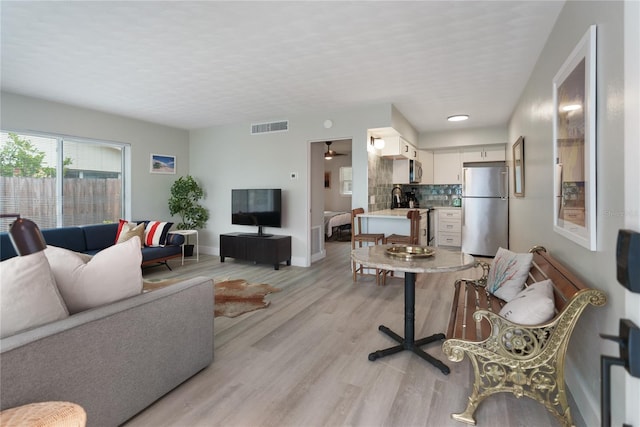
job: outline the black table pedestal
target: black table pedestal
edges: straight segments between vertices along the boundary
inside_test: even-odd
[[[420,347],[429,343],[445,339],[445,335],[442,333],[435,334],[418,340],[414,340],[415,312],[415,281],[416,273],[405,272],[405,337],[403,338],[384,325],[379,325],[378,329],[399,343],[399,345],[370,353],[368,357],[370,361],[374,361],[379,358],[383,357],[407,350],[411,351],[436,367],[445,375],[449,374],[450,370],[444,363],[423,351]]]

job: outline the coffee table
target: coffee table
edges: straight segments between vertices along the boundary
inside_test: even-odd
[[[444,363],[423,351],[420,347],[429,343],[445,339],[444,333],[437,333],[427,337],[415,340],[415,283],[416,273],[436,273],[457,271],[471,268],[475,262],[473,256],[459,252],[434,247],[435,252],[433,256],[422,258],[414,258],[410,260],[389,256],[386,250],[393,245],[375,245],[352,250],[351,257],[355,262],[363,265],[385,270],[400,271],[404,272],[404,287],[405,299],[404,322],[404,338],[384,325],[379,325],[378,329],[400,344],[399,345],[370,353],[368,357],[370,361],[406,350],[411,351],[436,367],[445,375],[449,374],[450,370]]]

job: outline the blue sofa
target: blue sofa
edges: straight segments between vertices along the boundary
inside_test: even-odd
[[[119,223],[110,223],[84,226],[75,226],[40,230],[47,244],[92,255],[114,244]],[[163,247],[142,247],[142,266],[154,265],[160,263],[165,265],[170,269],[167,260],[174,258],[181,257],[182,251],[181,246],[185,240],[184,236],[170,233],[167,238],[167,245]],[[7,232],[2,232],[0,236],[0,261],[17,256]]]

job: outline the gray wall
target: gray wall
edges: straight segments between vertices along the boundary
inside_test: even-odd
[[[42,132],[131,144],[132,157],[131,162],[132,219],[153,219],[170,220],[167,202],[171,185],[179,176],[189,174],[189,136],[186,130],[159,125],[124,117],[29,97],[2,92],[1,97],[1,125],[3,130]],[[150,174],[150,153],[176,155],[177,175]]]
[[[292,261],[293,265],[310,266],[310,196],[310,176],[311,141],[352,139],[353,193],[352,206],[367,206],[367,129],[391,126],[391,104],[386,104],[345,111],[287,117],[291,129],[287,132],[258,135],[249,135],[250,123],[244,123],[194,130],[190,132],[191,159],[189,172],[203,183],[209,195],[205,203],[211,214],[209,225],[200,235],[200,242],[207,253],[219,253],[219,235],[228,232],[249,232],[249,228],[231,225],[230,198],[231,188],[254,187],[274,187],[283,189],[283,228],[267,230],[271,233],[292,235]],[[322,125],[327,118],[333,120],[333,126],[327,129]],[[290,172],[298,172],[298,179],[290,180]],[[324,200],[321,192],[319,200]]]
[[[525,167],[526,198],[510,200],[510,245],[514,250],[523,251],[535,244],[542,244],[556,257],[566,264],[591,286],[605,291],[610,299],[604,308],[589,308],[577,326],[570,344],[566,366],[567,382],[587,425],[600,425],[600,375],[599,358],[601,354],[617,354],[616,348],[599,338],[599,333],[617,332],[618,320],[625,308],[624,293],[616,281],[615,260],[615,245],[618,229],[624,226],[623,216],[615,213],[624,212],[624,190],[623,49],[623,2],[575,2],[566,2],[509,123],[509,154],[513,143],[521,134],[525,139]],[[597,252],[592,252],[566,239],[553,231],[552,79],[592,23],[598,26],[597,51]],[[624,397],[614,392],[614,405],[623,406]],[[614,390],[624,390],[624,381],[617,377]],[[624,414],[624,407],[613,408],[617,414]],[[611,425],[623,424],[619,420]]]
[[[640,123],[638,119],[640,115],[640,25],[640,2],[633,0],[627,0],[624,13],[625,19],[625,42],[624,46],[625,56],[625,178],[625,208],[624,215],[626,228],[640,232],[640,170],[637,166],[640,162]],[[634,378],[629,375],[625,375],[627,385],[625,390],[627,407],[626,412],[626,423],[630,425],[640,425],[640,398],[640,378]],[[640,294],[625,291],[626,309],[624,317],[632,320],[636,325],[640,325]]]
[[[456,130],[429,132],[420,133],[418,149],[428,149],[453,148],[474,145],[503,144],[508,142],[508,130],[506,125],[504,126],[497,126],[478,128],[467,128]]]
[[[416,146],[417,146],[419,139],[419,135],[413,126],[395,106],[392,106],[391,113],[391,127],[401,134],[405,140]]]

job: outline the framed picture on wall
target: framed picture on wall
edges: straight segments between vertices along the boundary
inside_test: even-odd
[[[329,189],[331,188],[331,173],[330,171],[326,171],[324,174],[324,188]]]
[[[176,156],[157,154],[150,154],[150,173],[161,174],[176,174]]]
[[[563,64],[553,80],[553,143],[554,197],[553,224],[555,232],[592,251],[596,251],[596,68],[596,26],[592,25]]]
[[[524,197],[525,191],[524,193],[525,184],[524,177],[525,179],[524,168],[524,139],[521,135],[513,146],[513,159],[514,181],[514,197]]]

